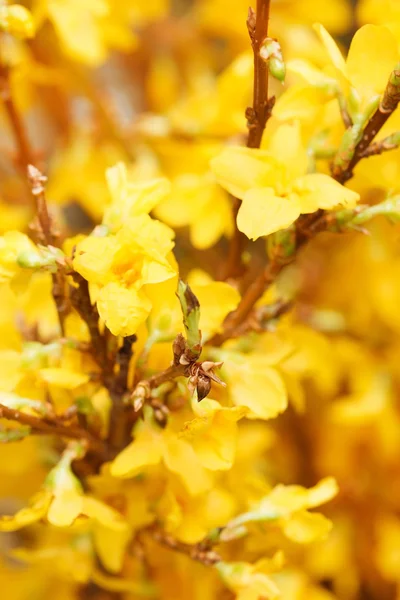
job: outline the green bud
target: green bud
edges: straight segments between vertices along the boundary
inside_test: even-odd
[[[94,414],[95,410],[91,400],[89,397],[85,396],[81,396],[75,399],[75,404],[79,413],[83,414],[88,415]]]
[[[186,333],[187,344],[192,353],[194,358],[199,356],[201,352],[201,333],[199,329],[200,311],[200,305],[198,300],[192,291],[189,285],[180,280],[178,284],[177,296],[178,296],[181,306],[183,317],[183,322]]]
[[[55,261],[54,257],[45,257],[35,252],[29,251],[24,251],[17,256],[17,263],[20,267],[24,268],[33,269],[38,269],[46,267],[51,267],[55,265]]]
[[[350,225],[355,226],[359,226],[364,224],[376,216],[384,216],[394,222],[400,221],[400,196],[395,196],[390,198],[389,198],[382,202],[366,208],[360,212],[350,221]]]
[[[23,439],[28,436],[31,432],[31,427],[27,426],[24,426],[13,429],[0,429],[0,443],[5,443],[19,441]]]
[[[219,538],[220,542],[227,542],[233,540],[239,539],[245,536],[248,532],[247,528],[243,525],[240,525],[236,527],[225,527],[221,532]]]
[[[46,405],[40,401],[22,397],[10,392],[0,392],[0,404],[12,409],[18,410],[25,409],[30,409],[44,416],[48,414],[48,409]]]
[[[17,263],[20,267],[30,269],[50,269],[51,271],[55,271],[57,267],[57,260],[62,260],[65,255],[61,250],[52,246],[38,246],[38,251],[27,250],[18,254],[17,259]]]
[[[266,38],[262,43],[260,47],[259,55],[268,65],[269,71],[274,78],[283,83],[285,79],[286,71],[286,67],[284,62],[280,45],[278,41],[274,39],[270,38]]]
[[[73,460],[81,458],[84,456],[85,450],[81,442],[75,441],[77,442],[71,442],[68,447],[63,453],[61,458],[56,466],[50,471],[45,480],[45,486],[51,490],[61,489],[66,490],[72,489],[82,493],[83,489],[79,480],[72,471],[71,466]]]
[[[293,255],[296,249],[296,235],[295,228],[292,226],[286,229],[278,231],[267,238],[267,251],[270,258],[278,257],[285,259]]]
[[[269,71],[273,77],[275,77],[279,82],[284,83],[285,78],[286,74],[286,70],[285,63],[281,60],[278,58],[272,57],[269,61],[268,65]]]

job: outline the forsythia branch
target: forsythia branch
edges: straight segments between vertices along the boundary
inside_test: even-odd
[[[73,272],[72,277],[77,287],[71,287],[70,294],[71,303],[88,327],[91,339],[91,349],[93,357],[101,369],[105,372],[109,369],[107,354],[106,338],[99,332],[99,316],[96,306],[91,304],[88,283],[78,272]]]
[[[400,101],[400,63],[398,63],[392,72],[381,100],[377,108],[365,127],[351,157],[346,161],[334,161],[332,168],[332,176],[341,183],[344,183],[352,177],[354,168],[365,155],[372,141],[394,111],[397,107]]]
[[[59,437],[64,437],[70,439],[75,439],[85,441],[90,449],[99,454],[105,454],[105,447],[102,441],[85,430],[70,424],[66,425],[55,420],[50,421],[42,419],[15,409],[0,404],[0,418],[11,420],[30,427],[32,433],[50,435],[55,435]]]
[[[191,545],[191,544],[184,543],[176,539],[156,526],[152,526],[148,530],[155,541],[172,550],[186,555],[192,559],[201,563],[206,566],[211,566],[221,561],[220,557],[217,553],[201,543]]]
[[[271,114],[275,98],[268,99],[268,64],[260,55],[261,45],[268,35],[268,28],[270,4],[270,0],[257,0],[256,12],[250,7],[248,15],[247,24],[254,56],[253,105],[246,110],[246,114],[249,132],[248,136],[247,147],[252,148],[259,148],[267,121]],[[238,198],[234,198],[232,210],[233,214],[234,230],[230,244],[227,263],[223,279],[242,274],[243,269],[241,257],[246,240],[246,236],[237,228],[237,216],[241,203]]]
[[[15,139],[18,150],[18,164],[25,174],[28,165],[34,162],[33,154],[26,131],[26,129],[20,116],[17,110],[12,96],[10,84],[10,72],[8,67],[0,63],[0,96],[3,102]]]
[[[364,151],[360,153],[361,158],[365,158],[374,155],[378,155],[384,152],[392,150],[398,148],[400,144],[400,132],[397,132],[379,141],[370,144]]]

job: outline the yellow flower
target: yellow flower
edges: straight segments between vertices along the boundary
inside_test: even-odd
[[[104,236],[102,229],[97,236],[96,230],[88,237],[77,244],[74,260],[74,268],[94,286],[92,290],[96,301],[100,316],[114,335],[131,335],[144,322],[151,309],[151,303],[143,288],[147,284],[157,284],[175,276],[175,271],[168,256],[173,247],[174,232],[161,222],[154,220],[147,214],[159,199],[158,184],[145,186],[132,186],[126,177],[125,169],[121,165],[108,172],[113,201],[106,218],[107,222],[115,228],[115,233]],[[105,224],[106,234],[109,228]],[[162,190],[165,183],[160,183]]]
[[[105,184],[104,172],[122,158],[121,152],[116,145],[109,142],[98,144],[86,133],[79,131],[71,133],[71,139],[68,145],[57,151],[53,156],[49,169],[49,179],[47,187],[47,195],[54,202],[67,205],[73,197],[82,207],[87,214],[96,222],[101,222],[105,209],[110,202],[110,193]],[[81,178],[85,181],[85,185],[81,185]],[[75,176],[79,173],[80,177]]]
[[[228,521],[233,516],[235,509],[235,501],[230,493],[222,486],[215,487],[201,495],[194,498],[182,490],[176,491],[172,486],[168,486],[157,505],[156,513],[166,531],[185,543],[195,543],[205,538],[212,529]]]
[[[230,235],[232,231],[231,204],[228,195],[218,185],[209,169],[209,161],[219,150],[220,144],[200,142],[196,144],[181,142],[169,141],[160,147],[161,159],[165,164],[164,170],[171,180],[171,192],[155,209],[155,215],[169,225],[175,228],[189,225],[191,242],[196,248],[203,249],[214,245],[222,235]]]
[[[279,589],[271,578],[267,574],[258,571],[258,563],[253,565],[243,562],[226,563],[222,561],[216,564],[216,569],[227,586],[234,591],[238,600],[259,600],[262,598],[272,600],[279,597],[280,593]]]
[[[15,531],[36,522],[45,517],[51,500],[51,494],[45,491],[41,491],[31,499],[29,506],[23,508],[13,515],[0,515],[0,531],[4,532],[9,531]]]
[[[211,80],[211,84],[199,86],[197,90],[187,98],[176,104],[170,112],[169,117],[173,128],[194,135],[229,136],[245,130],[245,120],[242,118],[251,94],[252,84],[253,58],[252,53],[247,51],[236,57],[215,81]]]
[[[358,201],[358,194],[345,188],[327,175],[318,173],[306,175],[307,163],[307,153],[302,144],[298,122],[293,125],[281,125],[270,139],[268,150],[237,147],[226,148],[222,153],[211,161],[212,168],[220,184],[229,192],[242,200],[237,219],[238,228],[252,240],[289,227],[302,213],[310,213],[320,209],[331,209],[341,205],[352,206]]]
[[[246,407],[223,407],[217,402],[208,398],[204,399],[200,402],[194,397],[192,401],[192,408],[196,418],[186,422],[180,433],[180,438],[190,442],[202,465],[211,470],[226,470],[231,468],[234,460],[237,439],[237,423],[247,412]]]
[[[275,417],[287,408],[287,392],[282,378],[275,366],[276,358],[273,354],[270,358],[266,352],[261,353],[245,354],[228,350],[222,350],[214,355],[225,363],[222,371],[227,384],[227,391],[233,403],[239,407],[244,407],[248,408],[247,418],[254,419],[270,419]]]
[[[22,39],[34,37],[35,27],[32,15],[28,9],[22,5],[16,4],[7,5],[2,3],[0,7],[0,29]]]
[[[169,418],[169,425],[164,430],[147,418],[144,422],[137,425],[135,429],[135,438],[114,460],[111,465],[111,474],[115,477],[132,477],[147,470],[151,466],[157,465],[163,462],[167,469],[176,475],[191,495],[196,495],[205,491],[211,487],[211,479],[194,449],[187,441],[179,438],[171,428]]]
[[[294,542],[306,544],[325,537],[331,529],[332,525],[330,521],[320,513],[309,512],[307,509],[316,507],[332,499],[338,492],[338,487],[334,479],[329,477],[322,480],[315,486],[309,489],[296,485],[285,486],[278,485],[249,511],[234,518],[227,526],[227,530],[237,528],[250,523],[265,522],[272,522],[279,527],[287,538]]]
[[[124,163],[121,162],[106,170],[106,175],[108,186],[112,200],[111,205],[107,207],[104,213],[103,222],[110,230],[114,231],[120,228],[128,218],[145,214],[149,214],[167,195],[170,191],[170,184],[167,179],[161,178],[143,182],[134,182],[129,179],[128,172]]]
[[[352,40],[346,60],[345,61],[336,43],[322,25],[315,25],[316,30],[327,51],[339,81],[344,87],[346,83],[353,88],[353,102],[357,103],[361,109],[375,96],[382,93],[386,86],[391,71],[395,68],[400,56],[396,39],[386,27],[373,25],[365,25],[356,32]]]
[[[8,231],[0,239],[0,283],[11,282],[13,290],[17,292],[25,289],[29,282],[32,273],[29,269],[23,268],[27,266],[26,262],[30,260],[39,262],[41,257],[39,250],[33,242],[24,234],[17,231]]]
[[[385,25],[394,34],[397,40],[399,39],[400,27],[400,7],[397,0],[360,0],[357,4],[357,15],[359,23],[372,23],[378,25]]]
[[[70,0],[66,3],[62,0],[35,0],[33,12],[39,24],[48,18],[54,26],[63,51],[72,58],[92,66],[96,66],[104,62],[109,51],[114,48],[124,51],[132,49],[136,42],[136,37],[133,33],[130,24],[137,20],[137,16],[141,14],[146,18],[146,12],[151,18],[152,14],[151,8],[154,2],[150,3],[150,11],[145,6],[134,12],[136,2],[113,3],[109,0],[87,0],[83,2],[76,0]],[[163,0],[155,1],[156,7],[155,14],[162,14],[165,9]]]

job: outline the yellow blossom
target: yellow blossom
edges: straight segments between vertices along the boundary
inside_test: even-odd
[[[276,357],[262,353],[249,355],[222,349],[216,356],[225,362],[223,373],[227,383],[227,391],[232,401],[236,406],[248,408],[247,418],[254,418],[269,419],[275,417],[287,408],[287,393],[284,382],[279,372],[275,367]],[[230,368],[225,367],[229,364]]]
[[[365,25],[356,32],[352,40],[346,60],[345,61],[337,45],[322,25],[316,25],[315,27],[328,53],[332,63],[341,82],[347,82],[355,91],[357,95],[355,99],[362,107],[377,94],[381,94],[385,88],[391,71],[395,68],[399,58],[398,46],[394,37],[386,27],[372,25]]]
[[[25,7],[19,4],[11,4],[7,6],[2,4],[0,7],[0,29],[18,37],[23,39],[28,38],[33,38],[35,31],[34,23],[31,12]]]
[[[34,15],[40,24],[46,19],[50,20],[56,31],[64,52],[72,58],[93,66],[98,65],[105,60],[108,52],[111,48],[117,48],[125,51],[131,49],[136,40],[129,27],[129,23],[131,16],[131,9],[130,2],[120,6],[113,5],[109,0],[91,0],[82,4],[76,0],[66,3],[59,0],[36,0],[34,4]]]
[[[327,175],[318,173],[306,174],[307,155],[300,136],[299,126],[295,125],[283,125],[278,128],[268,145],[268,150],[233,147],[225,149],[221,154],[211,161],[212,168],[222,186],[232,194],[242,200],[237,219],[238,228],[251,239],[270,234],[290,226],[301,214],[313,212],[319,209],[328,209],[340,206],[354,206],[358,199],[358,194],[342,186]]]
[[[194,449],[187,441],[176,436],[168,426],[164,431],[156,424],[147,419],[135,428],[135,439],[116,457],[111,466],[111,474],[116,477],[131,477],[146,471],[150,466],[157,465],[162,461],[168,470],[176,475],[182,482],[189,493],[195,495],[207,490],[211,485],[211,478]]]
[[[228,586],[236,593],[239,600],[258,600],[261,598],[265,598],[272,600],[279,597],[280,593],[279,589],[272,579],[267,575],[258,571],[257,563],[253,565],[243,562],[229,563],[219,562],[216,567],[221,576]]]
[[[190,442],[203,466],[211,470],[223,470],[231,468],[234,460],[237,432],[237,423],[247,412],[246,407],[223,407],[217,402],[207,398],[198,403],[196,398],[193,398],[192,407],[196,417],[185,424],[180,434],[181,438]]]
[[[227,528],[232,530],[252,522],[273,522],[281,528],[285,536],[294,542],[306,544],[327,536],[332,526],[331,522],[321,514],[308,512],[308,508],[313,508],[330,500],[338,493],[338,487],[336,481],[332,478],[326,478],[312,488],[308,489],[296,485],[288,486],[279,485],[275,488],[248,512],[242,514],[236,517],[228,524]]]
[[[173,232],[165,225],[151,218],[147,213],[154,206],[151,188],[145,188],[144,193],[135,193],[125,177],[122,166],[109,173],[114,200],[109,217],[117,228],[116,233],[97,236],[96,231],[90,236],[78,243],[74,259],[74,268],[94,286],[94,294],[100,316],[114,335],[129,335],[135,332],[139,325],[145,320],[151,309],[151,304],[143,288],[144,285],[160,283],[174,276],[175,272],[167,257],[173,246]],[[123,220],[123,214],[132,214],[129,218]]]

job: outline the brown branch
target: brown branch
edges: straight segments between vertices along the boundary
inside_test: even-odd
[[[24,174],[28,173],[28,178],[35,203],[38,223],[37,232],[39,243],[46,245],[55,245],[57,237],[48,210],[45,195],[44,185],[46,178],[37,168],[32,165],[34,161],[34,153],[32,149],[26,132],[26,128],[13,100],[10,86],[9,69],[0,63],[0,92],[10,123],[18,150],[18,163]],[[66,299],[66,281],[63,272],[59,271],[52,275],[53,283],[53,295],[57,310],[61,331],[64,336],[64,322],[68,309],[68,303]]]
[[[176,552],[184,554],[193,560],[201,563],[206,566],[212,566],[221,561],[221,557],[214,551],[202,543],[192,545],[180,541],[176,539],[156,526],[150,526],[147,530],[155,541],[164,546]]]
[[[285,267],[293,262],[296,258],[298,249],[308,242],[308,240],[319,232],[326,230],[332,225],[332,214],[317,212],[318,218],[315,223],[309,223],[309,229],[304,231],[300,230],[296,230],[295,250],[290,255],[286,255],[284,251],[282,253],[279,246],[276,247],[267,265],[253,281],[244,294],[236,310],[230,313],[225,319],[222,332],[213,336],[207,343],[208,345],[219,346],[229,339],[240,335],[243,325],[253,310],[256,303]]]
[[[70,299],[72,305],[86,324],[90,333],[91,343],[91,352],[94,359],[103,372],[103,376],[108,375],[112,372],[112,365],[108,358],[106,339],[99,331],[99,316],[96,306],[91,304],[88,283],[78,272],[73,272],[72,277],[77,286],[70,289]]]
[[[249,315],[238,328],[234,331],[234,337],[238,337],[246,334],[252,332],[262,333],[268,330],[268,324],[277,319],[291,309],[294,304],[290,301],[286,301],[282,299],[271,305],[264,305],[252,310]]]
[[[385,152],[398,148],[399,144],[392,141],[394,136],[389,136],[389,137],[371,144],[362,152],[360,152],[360,158],[366,158],[375,155],[379,155]]]
[[[188,376],[187,370],[189,365],[173,365],[168,368],[160,373],[154,375],[147,379],[147,383],[150,390],[155,389],[160,386],[164,383],[172,380],[177,378],[181,376]]]
[[[34,157],[24,124],[17,110],[12,96],[10,84],[10,72],[8,67],[0,63],[0,96],[3,102],[14,136],[18,152],[18,163],[23,172],[26,173],[27,166],[33,162],[34,162]]]
[[[76,439],[84,441],[88,444],[88,448],[99,454],[105,454],[105,447],[101,439],[95,437],[85,430],[72,425],[65,425],[55,420],[45,420],[12,408],[0,404],[0,418],[2,418],[18,422],[31,428],[32,433],[50,435],[55,435],[59,437],[64,437],[70,439]]]
[[[207,343],[213,346],[220,346],[228,339],[235,336],[236,331],[249,315],[253,309],[256,302],[260,299],[264,292],[283,268],[284,264],[277,261],[271,261],[261,272],[255,280],[251,284],[243,296],[236,310],[229,314],[225,320],[224,324],[224,328],[222,332],[213,336]]]
[[[241,257],[247,242],[246,236],[241,232],[239,230],[237,226],[237,217],[241,202],[238,198],[232,197],[232,208],[233,230],[229,245],[227,262],[226,262],[221,279],[224,280],[240,277],[244,271],[244,266]]]
[[[332,167],[332,176],[342,184],[349,180],[353,175],[353,170],[358,163],[364,156],[367,149],[377,134],[397,107],[400,101],[400,62],[392,72],[379,105],[364,129],[360,140],[357,144],[350,160],[344,162],[344,164],[337,164]]]
[[[254,75],[253,98],[253,106],[247,109],[246,115],[248,119],[249,134],[248,138],[247,147],[252,148],[259,148],[261,143],[264,130],[271,111],[271,107],[268,101],[268,66],[266,62],[260,55],[260,49],[263,42],[268,37],[268,28],[270,5],[270,0],[257,0],[257,4],[256,13],[250,8],[247,23],[250,36],[254,58]]]
[[[110,419],[108,441],[111,448],[114,452],[118,452],[129,442],[131,429],[133,424],[130,418],[129,412],[132,412],[132,407],[123,401],[128,389],[128,375],[130,362],[133,354],[132,344],[137,340],[136,335],[124,337],[122,345],[117,352],[115,361],[119,368],[118,372],[112,377],[108,387],[112,403],[110,414]]]
[[[268,99],[268,64],[260,55],[260,49],[263,42],[268,37],[268,29],[270,5],[270,0],[257,0],[256,12],[250,7],[247,20],[247,25],[253,50],[254,62],[253,105],[246,110],[247,125],[249,130],[247,144],[247,148],[259,148],[267,121],[270,116],[274,102],[274,98]],[[237,228],[237,216],[241,203],[240,199],[234,198],[232,208],[234,229],[230,244],[227,263],[223,277],[225,279],[242,275],[244,268],[242,264],[241,256],[247,240],[245,235]]]

